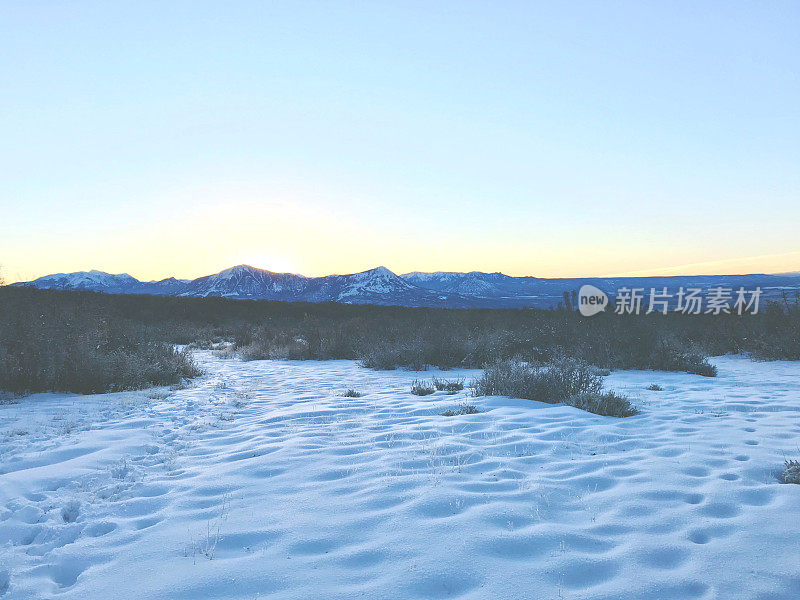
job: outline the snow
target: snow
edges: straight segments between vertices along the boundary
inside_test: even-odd
[[[249,274],[253,274],[256,270],[255,268],[248,265],[237,265],[219,272],[214,277],[221,280],[224,280]]]
[[[346,361],[304,362],[222,360],[197,353],[208,374],[187,388],[86,396],[40,393],[0,407],[0,598],[139,599],[561,598],[600,599],[792,599],[800,597],[800,486],[778,484],[776,476],[786,457],[798,456],[800,393],[797,362],[756,363],[741,357],[714,358],[720,376],[712,379],[678,373],[614,372],[605,383],[636,398],[643,413],[628,419],[601,417],[566,407],[499,397],[470,399],[465,392],[416,397],[408,389],[417,377],[473,377],[476,372],[373,372]],[[449,418],[439,414],[464,402],[474,402],[482,412]],[[339,396],[348,386],[365,393],[360,399]],[[655,382],[665,391],[645,390]]]
[[[93,289],[121,288],[133,286],[140,283],[138,280],[127,274],[111,274],[96,270],[92,270],[87,272],[78,272],[67,274],[63,273],[50,275],[38,278],[32,282],[36,287],[44,288]]]
[[[337,297],[337,300],[360,296],[364,294],[382,294],[403,293],[415,290],[414,286],[407,283],[385,267],[377,267],[377,268],[351,275],[335,276],[338,282],[343,286]]]

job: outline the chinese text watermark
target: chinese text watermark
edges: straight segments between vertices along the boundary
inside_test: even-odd
[[[686,314],[710,314],[714,315],[725,314],[757,314],[762,291],[760,287],[753,290],[747,290],[742,287],[736,290],[721,286],[704,289],[680,287],[677,291],[670,291],[666,288],[635,288],[623,287],[618,289],[613,304],[615,314],[643,314],[660,313],[665,315],[671,312]],[[606,293],[593,285],[583,285],[577,296],[578,309],[583,316],[591,316],[605,310],[611,303]]]

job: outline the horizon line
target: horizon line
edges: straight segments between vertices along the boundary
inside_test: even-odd
[[[724,263],[729,260],[695,263],[659,269],[649,269],[602,275],[566,276],[508,275],[500,271],[450,271],[444,270],[426,271],[416,270],[399,273],[382,265],[358,271],[330,273],[323,275],[306,275],[302,273],[289,271],[274,271],[244,263],[233,265],[212,273],[189,278],[173,275],[159,279],[140,279],[136,276],[126,272],[114,273],[97,269],[90,269],[65,272],[48,273],[29,279],[8,280],[5,285],[11,285],[23,283],[30,283],[42,278],[60,275],[72,275],[78,273],[100,273],[113,276],[128,276],[142,283],[158,282],[173,279],[181,281],[192,281],[205,277],[213,276],[238,267],[246,267],[254,270],[271,273],[277,275],[291,275],[303,277],[309,279],[317,279],[327,277],[353,275],[364,273],[382,268],[399,277],[404,277],[414,274],[424,274],[428,275],[441,274],[468,274],[472,273],[489,275],[496,274],[514,278],[533,278],[545,280],[554,280],[567,279],[572,280],[597,279],[645,278],[668,277],[728,277],[761,275],[770,276],[800,276],[800,271],[762,272],[720,273],[670,273],[668,272],[688,267]],[[776,255],[765,255],[765,257]]]

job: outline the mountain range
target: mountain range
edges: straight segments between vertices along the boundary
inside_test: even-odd
[[[310,277],[289,273],[276,273],[246,265],[239,265],[214,274],[191,280],[169,278],[158,281],[140,281],[128,274],[110,274],[96,270],[76,273],[47,275],[29,282],[14,283],[13,286],[30,286],[42,289],[86,290],[115,294],[141,294],[194,297],[212,296],[239,299],[393,305],[416,307],[489,308],[556,307],[563,297],[563,293],[578,289],[585,284],[591,284],[613,296],[620,287],[644,288],[646,294],[653,288],[674,291],[681,287],[709,288],[719,286],[752,290],[759,286],[763,291],[762,298],[778,300],[787,292],[794,296],[800,289],[800,274],[791,273],[775,275],[759,274],[742,275],[551,279],[532,277],[513,277],[501,273],[459,272],[409,273],[399,276],[383,266],[355,274]]]

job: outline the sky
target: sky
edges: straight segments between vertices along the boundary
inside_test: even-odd
[[[200,277],[236,264],[315,275],[355,272],[383,265],[395,271],[483,271],[547,277],[800,271],[800,2],[769,1],[377,2],[92,2],[8,0],[0,3],[0,263],[6,282],[29,280],[45,274],[95,269],[149,279]]]

